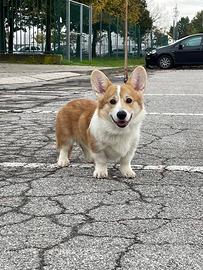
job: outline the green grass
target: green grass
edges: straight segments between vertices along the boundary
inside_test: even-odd
[[[81,65],[96,66],[115,67],[123,67],[124,65],[124,58],[120,58],[112,57],[111,58],[105,57],[96,57],[98,58],[93,58],[91,62],[88,60],[83,60],[81,63],[79,59],[74,59],[70,61],[66,60],[68,59],[63,59],[62,62],[63,65]],[[128,66],[144,65],[144,58],[129,58],[128,61]]]

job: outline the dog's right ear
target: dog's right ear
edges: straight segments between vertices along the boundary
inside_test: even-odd
[[[98,70],[94,70],[91,75],[91,83],[93,90],[97,93],[95,94],[100,95],[104,94],[104,93],[108,87],[111,83],[110,81],[104,73]]]

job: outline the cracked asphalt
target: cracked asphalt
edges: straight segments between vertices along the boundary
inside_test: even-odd
[[[0,270],[8,270],[150,270],[203,270],[202,249],[202,227],[203,141],[203,70],[192,70],[149,71],[149,79],[148,88],[145,95],[147,115],[142,127],[141,141],[133,160],[137,175],[135,179],[122,178],[115,165],[110,165],[110,179],[96,179],[92,177],[93,167],[85,161],[78,146],[73,152],[72,165],[68,168],[56,168],[56,155],[54,130],[55,114],[59,107],[71,99],[83,97],[94,98],[90,85],[89,79],[86,75],[49,85],[33,86],[26,88],[0,90],[0,240]],[[110,76],[114,82],[123,81],[119,74]]]

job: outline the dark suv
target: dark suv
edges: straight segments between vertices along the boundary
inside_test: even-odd
[[[146,63],[146,67],[157,65],[161,68],[163,69],[167,69],[175,66],[182,65],[202,65],[203,63],[203,33],[192,35],[183,38],[170,45],[151,50],[146,54],[145,59]]]

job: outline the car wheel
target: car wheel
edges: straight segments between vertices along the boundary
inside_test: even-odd
[[[160,56],[158,60],[158,64],[161,69],[168,69],[172,67],[173,65],[173,61],[171,57],[167,55],[163,55],[161,56]]]

